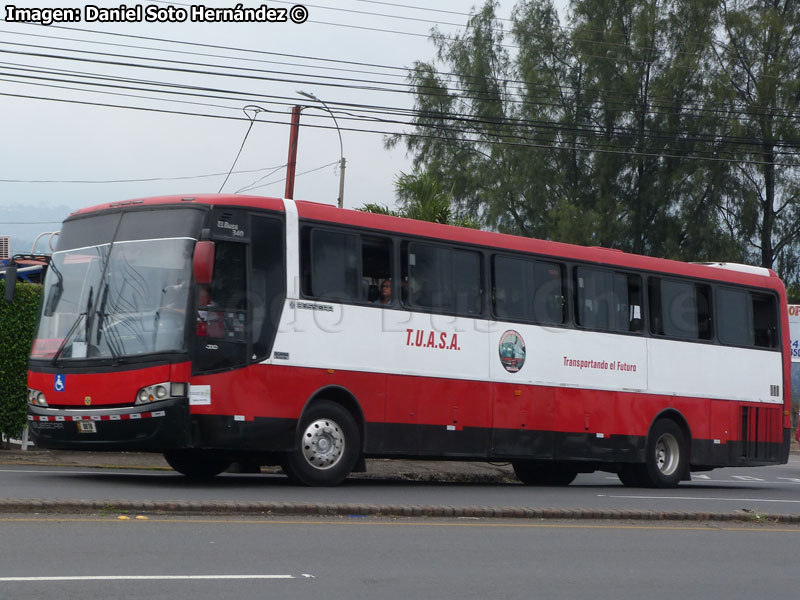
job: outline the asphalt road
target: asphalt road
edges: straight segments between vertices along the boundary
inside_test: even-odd
[[[800,456],[793,455],[788,465],[743,469],[723,469],[693,476],[694,480],[669,490],[636,489],[623,487],[616,476],[603,473],[580,475],[572,485],[562,488],[540,488],[511,483],[464,484],[353,479],[336,488],[307,488],[291,486],[285,477],[277,475],[224,474],[208,482],[192,482],[173,472],[93,469],[84,468],[4,465],[0,469],[0,498],[59,500],[83,500],[197,502],[285,502],[308,503],[414,504],[455,506],[524,507],[550,507],[584,509],[648,510],[694,512],[728,512],[741,511],[787,515],[800,515]]]
[[[0,597],[18,600],[61,599],[150,600],[157,597],[181,600],[281,598],[393,600],[400,597],[445,599],[526,598],[709,599],[789,598],[797,594],[796,551],[800,537],[800,528],[753,526],[606,524],[480,520],[401,520],[355,519],[316,520],[234,519],[152,517],[148,520],[120,520],[111,515],[98,517],[0,517]]]

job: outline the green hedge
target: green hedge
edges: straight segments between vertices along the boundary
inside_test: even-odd
[[[0,282],[0,432],[10,437],[19,437],[26,422],[27,384],[26,380],[28,359],[32,344],[36,319],[43,286],[36,284],[17,283],[13,301],[10,305],[4,301],[5,279]]]

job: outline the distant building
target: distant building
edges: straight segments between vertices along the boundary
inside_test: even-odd
[[[6,260],[10,258],[10,240],[9,236],[0,236],[0,260]]]

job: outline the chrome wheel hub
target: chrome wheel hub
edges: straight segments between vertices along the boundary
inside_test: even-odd
[[[342,458],[345,448],[345,439],[342,431],[338,424],[329,419],[318,419],[308,425],[303,434],[302,451],[304,457],[308,464],[317,469],[328,469],[334,467]]]
[[[677,470],[680,460],[680,448],[677,440],[672,434],[663,434],[657,441],[655,446],[656,460],[656,465],[661,473],[668,476],[673,474]]]

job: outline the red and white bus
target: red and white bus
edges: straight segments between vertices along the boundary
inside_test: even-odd
[[[246,196],[211,195],[133,200],[81,210],[66,219],[45,282],[41,313],[29,366],[29,425],[38,445],[49,448],[160,451],[178,472],[197,477],[216,475],[233,462],[280,465],[294,481],[308,485],[335,485],[374,457],[509,461],[523,483],[568,485],[578,473],[600,470],[617,473],[625,485],[668,487],[690,478],[690,473],[720,467],[787,463],[790,437],[789,333],[784,285],[771,270],[737,265],[698,265],[352,211],[308,202]],[[379,286],[393,281],[390,302],[379,302]]]

